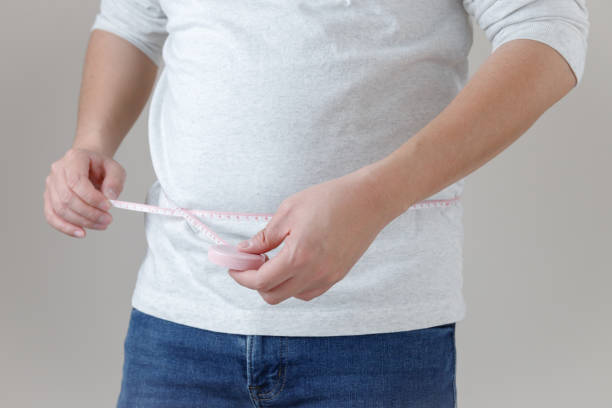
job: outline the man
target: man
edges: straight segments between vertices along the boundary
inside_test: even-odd
[[[207,220],[219,235],[250,243],[240,251],[271,256],[256,270],[226,270],[206,260],[207,249],[215,242],[193,230],[185,219],[146,214],[147,253],[140,267],[126,343],[122,385],[118,406],[168,407],[311,406],[453,407],[456,403],[454,329],[465,314],[461,272],[462,251],[461,196],[465,177],[504,150],[582,79],[589,19],[584,0],[446,1],[257,0],[247,2],[147,0],[103,0],[92,30],[83,76],[76,139],[66,155],[53,164],[44,197],[47,222],[66,234],[84,237],[86,228],[105,229],[111,220],[109,199],[116,199],[122,190],[126,171],[112,158],[151,94],[158,67],[164,64],[150,104],[149,139],[156,180],[147,194],[147,204],[232,212],[236,218]],[[484,29],[494,51],[468,83],[467,57],[473,40],[469,15]],[[274,214],[264,223],[252,213]]]

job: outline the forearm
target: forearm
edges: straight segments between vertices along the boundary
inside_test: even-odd
[[[89,42],[84,65],[79,101],[76,135],[72,147],[92,150],[112,157],[142,111],[151,92],[158,68],[144,53],[122,38],[102,30],[93,30]]]
[[[572,89],[577,82],[567,62],[554,49],[540,42],[529,40],[513,40],[499,47],[483,64],[454,100],[432,121],[400,147],[385,158],[362,169],[370,186],[376,193],[378,207],[388,223],[412,205],[429,197],[477,169],[504,150],[529,128],[544,112]]]

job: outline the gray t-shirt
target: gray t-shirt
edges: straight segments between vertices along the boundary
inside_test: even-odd
[[[495,48],[512,39],[535,39],[553,47],[566,59],[579,81],[582,76],[587,45],[588,15],[584,1],[562,0],[426,0],[251,0],[247,1],[103,0],[92,28],[109,31],[132,43],[163,68],[150,103],[149,142],[156,179],[145,198],[148,204],[171,207],[170,199],[181,207],[241,213],[274,213],[283,199],[314,184],[345,175],[389,155],[442,111],[465,85],[468,74],[468,55],[472,42],[472,16]],[[417,329],[461,320],[467,311],[462,293],[462,207],[459,199],[453,205],[409,209],[385,227],[344,279],[311,302],[293,298],[271,306],[256,291],[237,284],[224,268],[207,260],[207,249],[216,243],[194,230],[184,218],[145,214],[147,251],[138,273],[132,305],[144,312],[182,324],[227,333],[296,336],[354,335]],[[205,218],[201,220],[231,244],[249,238],[265,226],[265,218]],[[444,200],[462,195],[463,178],[427,199]],[[267,254],[273,257],[283,245]]]

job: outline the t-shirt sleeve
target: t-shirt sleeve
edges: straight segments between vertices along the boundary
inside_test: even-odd
[[[100,9],[90,30],[98,29],[110,32],[128,41],[145,53],[158,67],[162,60],[162,49],[167,36],[166,26],[167,18],[160,5],[158,0],[100,0]]]
[[[589,26],[588,11],[584,0],[463,0],[463,5],[468,14],[474,18],[492,44],[492,53],[502,44],[515,39],[530,39],[539,41],[552,47],[568,62],[579,84],[582,78],[585,64]]]

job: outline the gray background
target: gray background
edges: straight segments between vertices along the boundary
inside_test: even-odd
[[[465,252],[464,289],[468,310],[467,318],[457,325],[459,407],[612,407],[612,332],[611,201],[612,150],[610,97],[612,93],[611,2],[590,0],[591,30],[586,70],[582,84],[540,118],[533,127],[514,144],[468,177],[464,196]],[[110,407],[115,405],[120,385],[124,338],[127,328],[132,290],[145,247],[142,214],[112,208],[114,221],[105,232],[90,230],[85,240],[68,237],[51,228],[44,219],[42,195],[50,164],[64,153],[73,141],[81,73],[89,31],[99,2],[30,0],[3,2],[3,22],[0,29],[0,116],[3,139],[0,173],[2,189],[0,250],[3,264],[0,285],[0,400],[5,407]],[[114,157],[127,169],[128,177],[121,200],[143,201],[154,176],[149,157],[145,111]],[[487,57],[491,47],[478,28],[470,60],[472,71]]]

